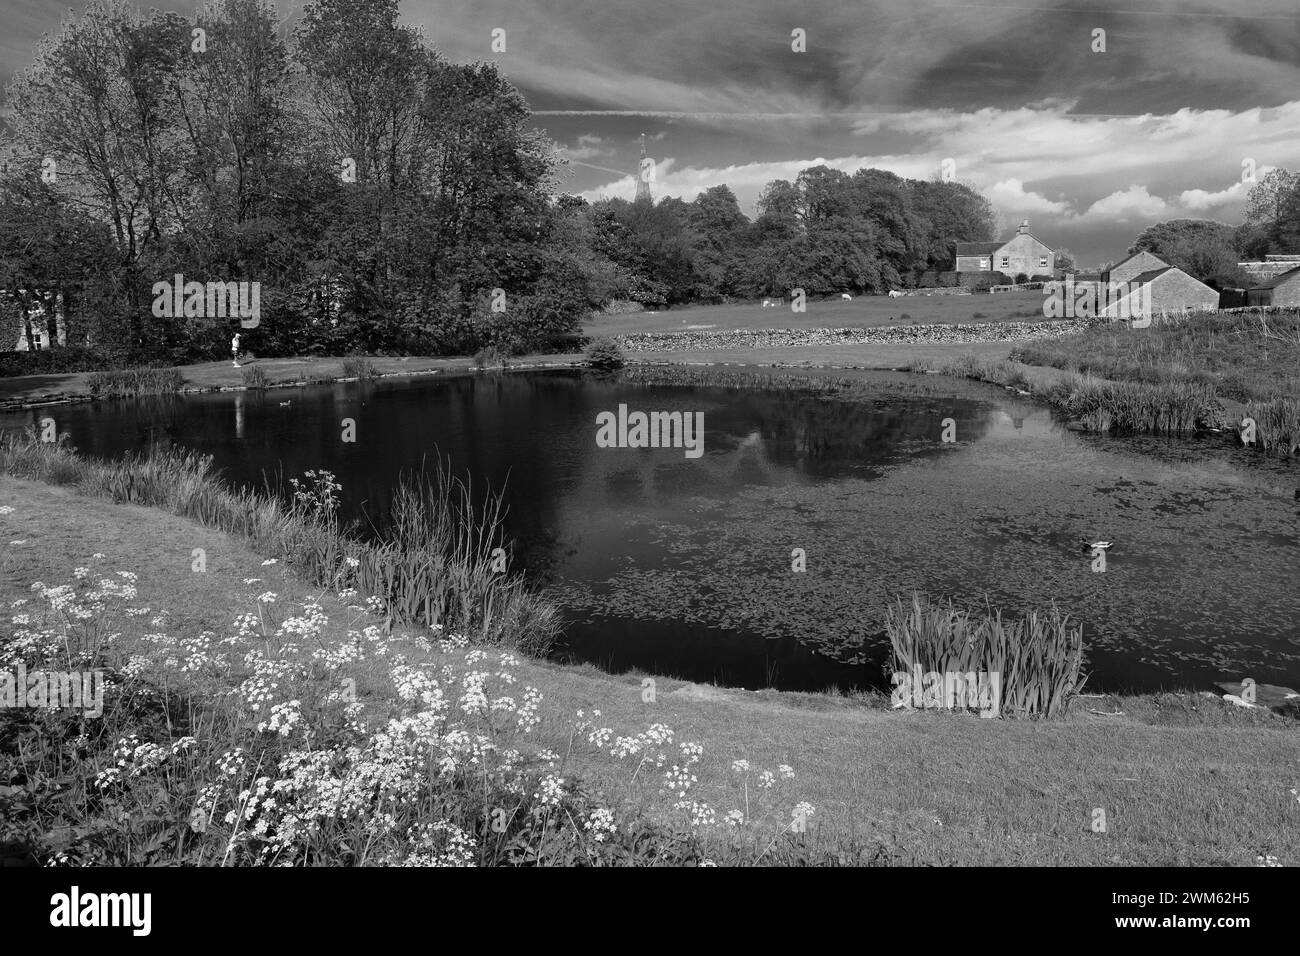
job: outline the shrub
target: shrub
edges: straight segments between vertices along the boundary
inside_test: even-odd
[[[617,343],[610,339],[595,339],[588,347],[584,356],[586,364],[593,369],[602,370],[614,370],[622,368],[626,365],[626,358]]]
[[[259,365],[254,365],[243,368],[242,377],[243,383],[247,388],[260,390],[266,388],[270,383],[269,376],[263,367]]]
[[[369,357],[361,356],[345,358],[342,363],[343,377],[354,377],[360,380],[369,380],[379,377],[379,371],[376,365]]]
[[[109,356],[94,349],[77,346],[65,346],[47,350],[14,352],[10,351],[0,351],[0,377],[10,377],[30,375],[57,374],[98,371],[113,367],[113,363]]]
[[[509,367],[509,355],[495,346],[488,346],[475,353],[473,359],[475,366],[480,369],[487,367]]]

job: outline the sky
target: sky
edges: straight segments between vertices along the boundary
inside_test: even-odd
[[[1250,181],[1276,166],[1300,171],[1300,7],[1295,0],[1070,0],[1011,3],[839,0],[403,0],[402,16],[452,61],[495,60],[536,111],[535,122],[562,147],[561,188],[591,198],[634,195],[640,133],[655,164],[652,194],[689,199],[713,185],[727,183],[750,215],[764,184],[820,162],[848,172],[871,166],[914,178],[936,178],[944,169],[990,198],[1004,236],[1027,218],[1035,235],[1053,248],[1068,247],[1084,267],[1119,258],[1137,235],[1152,222],[1187,217],[1239,223]],[[57,28],[67,0],[0,0],[0,75],[7,78],[30,62],[33,42]],[[157,6],[190,13],[193,3],[162,0]],[[804,31],[805,52],[792,50],[794,30]],[[504,50],[493,50],[493,30],[504,30]]]

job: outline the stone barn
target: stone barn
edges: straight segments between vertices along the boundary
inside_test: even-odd
[[[1247,306],[1281,306],[1300,307],[1300,267],[1296,267],[1275,277],[1267,282],[1247,290]]]
[[[1128,288],[1124,295],[1099,310],[1099,315],[1115,318],[1126,316],[1146,316],[1169,312],[1218,309],[1220,292],[1175,267],[1165,266],[1141,273],[1127,280]]]
[[[1102,282],[1129,282],[1141,274],[1169,267],[1169,264],[1149,251],[1142,251],[1131,255],[1113,266],[1100,277]]]

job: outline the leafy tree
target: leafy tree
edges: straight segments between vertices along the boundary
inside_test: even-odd
[[[1155,224],[1147,228],[1129,248],[1129,254],[1149,251],[1198,279],[1217,288],[1236,287],[1249,284],[1249,279],[1238,267],[1238,252],[1235,245],[1237,233],[1234,227],[1214,221],[1179,219]]]

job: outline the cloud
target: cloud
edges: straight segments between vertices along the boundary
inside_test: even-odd
[[[1040,214],[1047,213],[1059,215],[1067,215],[1071,209],[1069,203],[1050,199],[1038,192],[1026,190],[1023,182],[1015,177],[995,183],[982,191],[996,209],[1007,211],[1017,217],[1031,213]]]
[[[1163,198],[1150,194],[1145,186],[1134,184],[1123,190],[1119,190],[1094,202],[1078,219],[1086,220],[1120,222],[1151,221],[1170,217],[1170,206]]]
[[[936,171],[926,167],[927,158],[872,156],[849,156],[828,158],[819,156],[807,159],[758,162],[717,167],[677,166],[677,161],[671,157],[658,161],[651,190],[656,198],[670,196],[689,201],[712,186],[726,183],[736,195],[741,208],[752,211],[762,189],[775,179],[793,181],[803,169],[820,165],[849,173],[865,168],[885,169],[910,178],[929,178]],[[610,183],[580,193],[590,202],[603,197],[632,199],[635,195],[636,179],[633,175],[626,175]]]
[[[565,155],[574,160],[587,160],[608,157],[612,151],[603,138],[594,134],[583,134],[578,137],[576,146],[563,148]]]

